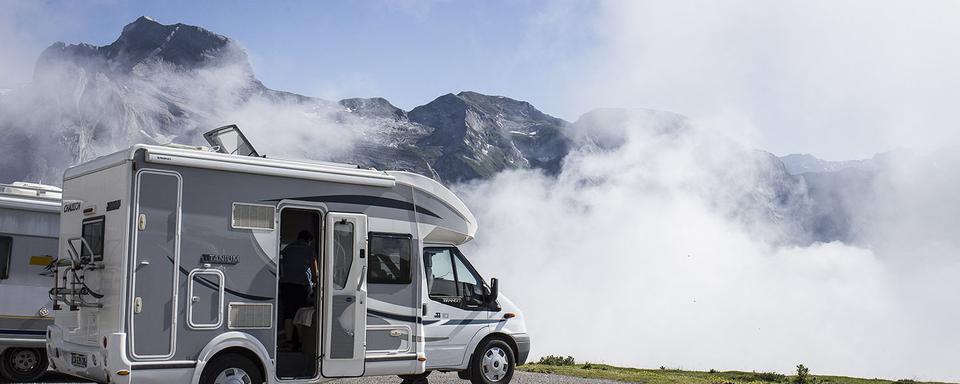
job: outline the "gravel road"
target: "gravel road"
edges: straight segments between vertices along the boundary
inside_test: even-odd
[[[593,384],[597,383],[606,384],[618,383],[613,381],[605,381],[568,377],[564,376],[516,371],[511,384]],[[399,384],[401,380],[395,376],[383,376],[381,377],[376,377],[356,379],[344,379],[331,382],[338,384]],[[459,379],[456,373],[443,373],[435,372],[429,376],[429,384],[467,384],[470,382]],[[46,383],[75,383],[77,382],[63,376],[50,375],[43,381]]]
[[[517,371],[514,376],[510,384],[595,384],[618,383],[613,381],[603,381],[592,379],[586,379],[555,375]],[[369,378],[336,380],[332,383],[340,384],[399,384],[400,380],[395,376],[385,376]],[[434,372],[429,377],[429,384],[469,384],[469,382],[464,380],[459,379],[456,373],[444,373]]]

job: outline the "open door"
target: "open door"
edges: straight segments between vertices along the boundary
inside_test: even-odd
[[[361,214],[328,213],[325,224],[325,247],[323,259],[324,270],[323,295],[323,356],[321,369],[324,377],[355,377],[362,376],[364,372],[367,294],[366,289],[367,262],[366,253],[367,241],[366,216]]]

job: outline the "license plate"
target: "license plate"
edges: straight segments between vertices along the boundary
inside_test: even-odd
[[[87,367],[87,356],[83,354],[72,353],[71,356],[71,364],[76,367],[85,368]]]

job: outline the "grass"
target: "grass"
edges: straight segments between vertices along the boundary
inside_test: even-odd
[[[527,364],[517,368],[522,371],[562,375],[592,379],[602,379],[633,383],[656,384],[796,384],[796,376],[783,375],[775,373],[730,371],[718,372],[688,371],[676,369],[648,369],[626,368],[602,364],[587,364],[561,365]],[[805,384],[934,384],[909,380],[901,380],[897,381],[836,376],[809,375]]]

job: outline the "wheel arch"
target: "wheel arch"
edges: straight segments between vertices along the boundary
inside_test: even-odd
[[[269,368],[268,362],[271,361],[268,351],[258,339],[246,333],[240,332],[227,332],[216,337],[208,343],[206,347],[198,354],[197,363],[192,382],[199,382],[201,376],[207,364],[219,357],[228,354],[237,354],[245,357],[249,359],[259,368],[263,378],[267,382],[273,382],[272,377],[272,372]]]
[[[479,341],[473,348],[470,354],[467,365],[468,369],[469,369],[472,363],[474,356],[478,350],[480,348],[488,341],[492,339],[497,339],[505,342],[510,348],[514,357],[514,364],[517,364],[517,359],[519,355],[519,349],[515,340],[508,334],[500,332],[491,332],[479,340]]]

